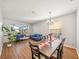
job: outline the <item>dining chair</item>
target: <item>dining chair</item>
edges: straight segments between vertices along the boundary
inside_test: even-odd
[[[65,38],[63,38],[61,43],[57,49],[57,52],[56,50],[52,56],[52,59],[54,58],[57,59],[62,59],[63,50],[63,46],[64,44]]]
[[[45,59],[45,57],[40,53],[39,48],[37,45],[33,45],[30,41],[29,43],[31,50],[32,55],[32,59]]]
[[[61,43],[62,47],[62,48],[60,55],[62,59],[62,54],[64,53],[63,49],[65,40],[67,39],[65,38],[63,38]]]

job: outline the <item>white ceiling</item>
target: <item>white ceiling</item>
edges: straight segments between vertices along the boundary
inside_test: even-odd
[[[31,23],[35,22],[39,20],[43,20],[44,19],[49,18],[50,15],[49,14],[50,10],[52,12],[51,16],[54,17],[55,17],[69,13],[70,13],[76,10],[78,4],[78,0],[70,0],[72,1],[68,0],[3,0],[3,8],[2,6],[3,10],[2,8],[3,14],[3,15],[6,19],[17,20],[26,22]]]

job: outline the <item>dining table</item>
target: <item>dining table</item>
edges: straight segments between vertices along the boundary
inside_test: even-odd
[[[54,39],[56,40],[52,40],[51,43],[50,41],[51,45],[50,44],[43,47],[39,49],[40,53],[44,56],[45,56],[45,59],[50,59],[50,58],[58,48],[62,42],[62,39]]]

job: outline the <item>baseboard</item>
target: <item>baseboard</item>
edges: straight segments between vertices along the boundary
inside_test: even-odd
[[[76,51],[78,58],[79,59],[79,53],[76,48],[68,46],[69,45],[64,45],[64,47],[66,47],[70,49],[76,50]]]
[[[76,48],[71,46],[67,45],[64,44],[64,47],[71,48],[71,49],[75,49],[76,51]]]

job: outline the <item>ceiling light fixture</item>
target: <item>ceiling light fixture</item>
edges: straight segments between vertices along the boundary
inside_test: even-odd
[[[47,23],[52,24],[54,23],[54,19],[53,21],[51,15],[52,13],[53,12],[49,12],[50,18],[49,17],[49,22]]]
[[[36,14],[36,11],[32,11],[32,14]]]
[[[72,2],[74,0],[69,0]]]
[[[35,13],[35,11],[32,11],[32,13]]]

